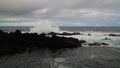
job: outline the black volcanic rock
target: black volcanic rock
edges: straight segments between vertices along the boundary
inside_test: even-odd
[[[90,43],[87,45],[92,46],[100,46],[101,44],[97,42],[93,42],[95,43]]]
[[[105,45],[110,45],[108,44],[103,42],[100,44]]]
[[[40,49],[40,48],[44,49],[42,48],[53,49],[68,48],[70,48],[81,47],[83,42],[84,43],[87,41],[83,40],[79,41],[78,39],[72,38],[59,37],[54,34],[53,33],[52,37],[47,37],[46,34],[42,33],[43,34],[31,33],[21,33],[21,31],[17,30],[14,32],[6,33],[0,30],[0,56],[12,54],[18,53],[22,53],[26,51],[29,51],[30,52],[35,49]]]
[[[100,45],[106,46],[110,44],[102,42],[101,43],[97,42],[92,42],[94,43],[89,43],[85,45],[94,46],[102,46]]]
[[[59,33],[51,32],[47,34],[50,35],[84,35],[78,32],[73,32],[71,33],[67,32]]]
[[[88,36],[91,36],[91,34],[88,34]]]
[[[106,38],[102,39],[103,40],[112,40],[110,38],[104,37]]]
[[[61,34],[59,35],[83,35],[81,33],[77,32],[70,33],[66,32],[64,32]]]
[[[120,36],[120,34],[110,34],[107,36]]]

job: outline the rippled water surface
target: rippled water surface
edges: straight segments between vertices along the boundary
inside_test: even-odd
[[[105,47],[81,47],[83,48],[67,49],[63,49],[56,51],[45,50],[41,50],[35,51],[29,54],[30,53],[18,54],[17,54],[13,56],[7,56],[0,58],[0,68],[120,68],[120,53],[119,48]]]

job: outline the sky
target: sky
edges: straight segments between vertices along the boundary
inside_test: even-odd
[[[32,26],[38,24],[39,22],[43,23],[45,22],[49,22],[53,24],[53,25],[62,26],[120,26],[120,6],[120,0],[0,0],[0,26]]]

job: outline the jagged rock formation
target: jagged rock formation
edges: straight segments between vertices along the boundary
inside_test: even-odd
[[[17,30],[14,32],[6,33],[0,30],[0,56],[5,55],[18,53],[22,53],[26,51],[31,52],[33,50],[42,48],[43,50],[44,48],[47,49],[45,48],[52,49],[69,48],[80,47],[83,45],[81,44],[87,42],[84,40],[79,41],[78,39],[72,38],[59,37],[54,34],[50,37],[46,36],[46,34],[29,33],[21,33],[21,31]]]
[[[84,35],[78,32],[73,32],[71,33],[67,32],[59,33],[51,32],[47,34],[50,35]]]
[[[110,34],[107,36],[120,36],[120,34]]]

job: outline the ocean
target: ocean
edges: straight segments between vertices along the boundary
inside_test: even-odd
[[[88,26],[86,27],[82,27],[78,26],[80,27],[76,26],[78,27],[72,26],[59,26],[60,30],[65,31],[80,31],[78,32],[83,31],[81,32],[85,31],[83,32],[88,31],[101,32],[120,32],[120,27],[92,27]],[[34,27],[29,26],[25,26],[27,27],[23,26],[19,27],[15,26],[9,26],[3,27],[5,26],[0,26],[0,28],[1,30],[10,32],[11,31],[16,31],[14,30],[18,29],[22,31],[27,31],[27,32],[31,30],[29,29]]]
[[[79,32],[85,35],[81,36],[81,35],[65,36],[68,37],[72,37],[76,38],[80,40],[83,39],[81,40],[86,40],[91,43],[94,42],[105,42],[110,43],[110,46],[116,47],[120,47],[120,37],[111,37],[107,35],[110,34],[120,34],[120,27],[107,27],[109,26],[105,27],[106,26],[102,27],[94,27],[96,26],[92,27],[89,26],[83,27],[78,26],[80,27],[77,26],[75,27],[76,26],[59,26],[59,29],[62,31]],[[4,26],[0,27],[0,29],[7,32],[11,32],[12,31],[13,32],[18,29],[22,31],[23,32],[29,32],[31,28],[32,29],[34,27],[26,26],[27,27],[23,26],[19,27],[15,26],[11,26],[3,27]],[[107,37],[108,38],[109,38],[113,39],[108,41],[109,40],[101,40]],[[88,34],[91,34],[91,36],[88,36]]]
[[[104,47],[104,46],[89,47],[89,46],[84,47],[80,47],[72,49],[61,49],[54,52],[47,49],[46,50],[42,50],[42,49],[34,51],[31,53],[30,54],[26,52],[22,54],[17,54],[10,56],[4,56],[0,58],[0,68],[120,68],[120,37],[116,36],[115,37],[109,36],[107,35],[111,33],[118,34],[120,34],[120,27],[61,27],[59,28],[63,31],[70,31],[74,32],[76,31],[81,33],[85,35],[80,35],[64,36],[65,37],[71,37],[76,38],[80,40],[85,40],[89,43],[97,42],[101,42],[108,43],[109,45]],[[29,29],[30,27],[26,29],[27,28],[17,27],[7,28],[2,27],[1,29],[9,32],[11,31],[15,31],[16,29],[23,28],[19,30],[21,30],[27,32],[29,32]],[[112,39],[110,40],[102,40],[106,38],[106,37]],[[91,36],[87,35],[90,34],[91,34]]]
[[[66,27],[61,26],[60,28],[61,30],[70,31],[83,31],[81,32],[85,31],[83,32],[88,31],[101,32],[120,32],[120,27],[106,27],[108,26],[104,27],[89,27],[91,26],[85,27],[71,27],[73,26],[68,27],[70,26]]]
[[[83,36],[79,35],[71,36],[65,36],[68,37],[72,37],[76,38],[80,40],[83,39],[81,40],[86,40],[91,43],[92,42],[105,42],[110,43],[111,46],[116,47],[120,47],[120,37],[111,37],[107,35],[110,34],[120,34],[120,27],[104,27],[106,26],[102,27],[94,27],[96,26],[92,27],[89,26],[85,27],[80,27],[76,26],[78,27],[72,26],[61,26],[58,28],[62,31],[78,32],[82,33],[83,34],[85,35]],[[12,31],[13,32],[18,29],[22,31],[23,32],[29,32],[31,28],[34,28],[29,26],[25,27],[26,26],[21,27],[23,26],[19,27],[11,26],[3,27],[4,26],[0,27],[0,29],[7,32],[11,32]],[[108,41],[109,40],[100,40],[105,38],[107,38],[105,37],[113,39]],[[88,36],[88,34],[91,34],[91,36]]]
[[[68,37],[72,37],[76,38],[80,40],[86,40],[91,43],[92,42],[105,42],[110,44],[110,46],[115,47],[120,47],[120,37],[116,36],[117,37],[107,36],[110,34],[120,34],[120,27],[60,27],[61,30],[66,31],[79,32],[85,35],[81,36],[83,35],[66,36]],[[105,38],[109,38],[112,40],[101,40]],[[88,34],[91,34],[91,36],[88,36]]]

